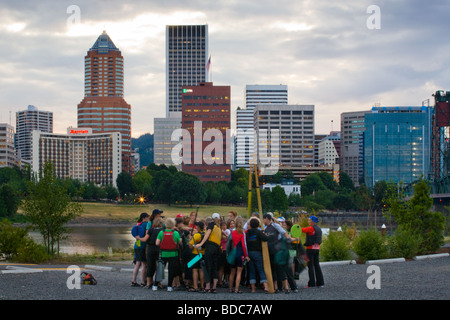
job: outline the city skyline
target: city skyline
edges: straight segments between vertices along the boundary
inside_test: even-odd
[[[132,137],[153,132],[153,118],[165,116],[166,87],[165,66],[165,25],[209,24],[209,50],[212,62],[211,80],[217,85],[231,86],[233,127],[236,107],[245,108],[245,85],[250,84],[283,84],[289,86],[289,104],[315,104],[315,130],[317,134],[340,129],[340,113],[367,110],[375,104],[394,106],[419,105],[428,98],[432,104],[432,94],[437,90],[449,90],[450,84],[446,76],[450,68],[450,59],[446,54],[449,46],[445,36],[450,30],[447,18],[450,12],[450,5],[443,1],[435,1],[431,4],[418,1],[398,1],[394,4],[386,1],[354,1],[350,4],[338,4],[285,1],[251,1],[239,2],[174,1],[169,4],[150,1],[117,2],[79,1],[74,8],[69,1],[20,1],[10,2],[2,1],[3,20],[0,24],[0,42],[3,49],[0,55],[0,122],[15,124],[15,112],[32,105],[41,110],[54,112],[54,132],[64,132],[68,126],[76,126],[77,105],[84,90],[84,54],[104,29],[121,50],[125,60],[124,71],[126,80],[124,91],[127,101],[132,107]],[[372,15],[368,9],[372,4],[380,7],[380,29],[369,29],[368,20]]]

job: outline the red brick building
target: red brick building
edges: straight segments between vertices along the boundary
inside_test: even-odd
[[[120,132],[122,141],[122,170],[131,173],[131,106],[124,100],[124,60],[119,49],[114,44],[104,30],[85,56],[85,91],[84,98],[78,106],[78,128],[92,128],[93,133],[105,133]]]
[[[190,138],[183,138],[183,156],[182,171],[198,176],[201,181],[231,181],[231,152],[232,148],[231,143],[231,123],[230,100],[231,89],[230,86],[215,86],[210,82],[203,82],[196,86],[184,86],[182,89],[182,117],[181,128],[188,131]]]

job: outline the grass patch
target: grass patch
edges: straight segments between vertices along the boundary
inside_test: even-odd
[[[144,212],[151,214],[153,210],[157,208],[164,211],[163,216],[175,218],[177,214],[189,215],[191,212],[196,211],[196,206],[191,207],[188,205],[177,205],[155,204],[133,205],[123,205],[107,203],[89,202],[82,202],[83,212],[80,218],[89,219],[109,219],[113,221],[126,221],[135,222],[141,213]],[[198,217],[201,218],[205,218],[212,215],[215,211],[226,218],[229,211],[236,211],[240,215],[246,217],[248,213],[247,207],[239,206],[219,206],[204,205],[199,206]]]
[[[111,256],[108,252],[101,252],[89,254],[77,254],[79,253],[72,254],[60,253],[60,255],[54,257],[46,263],[63,264],[72,264],[76,265],[83,264],[99,264],[103,262],[114,262],[129,261],[133,260],[134,254],[132,247],[128,249],[118,249],[113,248]]]

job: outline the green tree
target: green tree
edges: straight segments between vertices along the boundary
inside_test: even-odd
[[[154,193],[153,200],[161,202],[170,205],[172,200],[170,191],[172,187],[174,175],[168,170],[161,170],[153,171],[152,189]]]
[[[121,197],[124,197],[125,194],[130,193],[133,191],[133,181],[132,176],[128,173],[124,171],[122,171],[118,176],[116,180],[117,187]]]
[[[13,215],[17,212],[18,209],[20,204],[20,198],[17,192],[8,184],[4,184],[0,186],[0,217],[9,217]]]
[[[139,170],[134,176],[132,180],[133,188],[134,191],[141,196],[143,196],[147,198],[150,198],[152,193],[152,177],[149,172],[150,171],[144,170]]]
[[[333,178],[333,177],[330,173],[326,172],[319,172],[317,173],[320,178],[325,186],[326,186],[326,188],[332,191],[336,191],[338,189],[338,185],[336,181]]]
[[[420,246],[419,252],[423,253],[428,252],[432,252],[438,249],[443,243],[444,238],[443,233],[445,225],[445,219],[441,212],[432,211],[433,200],[430,196],[430,188],[425,180],[421,178],[414,187],[414,194],[411,200],[404,201],[400,198],[391,198],[389,203],[390,207],[390,211],[396,222],[405,230],[410,230],[422,238],[422,242]]]
[[[277,185],[273,188],[271,192],[272,206],[274,210],[277,210],[283,212],[287,210],[289,206],[288,199],[287,195],[282,187]]]
[[[302,196],[306,196],[311,195],[317,191],[320,190],[324,190],[327,188],[318,174],[319,173],[312,173],[305,177],[301,182],[301,186]]]
[[[115,200],[119,197],[119,193],[117,189],[113,186],[111,185],[107,185],[103,187],[106,192],[106,198],[111,200]]]
[[[173,175],[173,180],[172,187],[170,193],[172,202],[178,201],[182,203],[185,202],[192,206],[193,204],[198,203],[196,204],[203,203],[205,200],[207,195],[202,183],[198,177],[181,171],[180,171]]]
[[[339,185],[342,190],[346,190],[351,191],[355,190],[355,187],[353,181],[350,177],[346,172],[340,171],[339,174]]]
[[[229,188],[227,183],[224,181],[220,181],[216,183],[216,188],[219,193],[221,196],[221,203],[231,203],[232,200],[232,196],[230,188]]]
[[[34,176],[27,186],[27,197],[25,197],[23,204],[23,211],[26,216],[30,218],[32,225],[36,227],[42,235],[47,252],[52,255],[59,252],[59,243],[65,236],[68,231],[66,224],[81,214],[83,208],[80,204],[72,202],[67,190],[67,186],[61,187],[57,180],[52,163],[45,163],[42,171],[38,177]]]
[[[247,190],[237,185],[231,189],[231,202],[234,204],[241,204],[246,203],[247,199]]]

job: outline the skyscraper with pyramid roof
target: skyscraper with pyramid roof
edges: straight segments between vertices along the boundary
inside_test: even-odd
[[[105,133],[120,132],[122,141],[122,170],[131,173],[131,105],[126,102],[124,98],[124,58],[119,50],[105,31],[103,32],[88,51],[85,57],[84,90],[84,98],[78,105],[77,112],[79,128],[92,128],[92,133]],[[108,170],[108,168],[99,168],[96,170]]]

